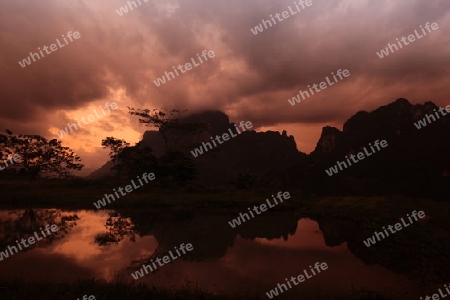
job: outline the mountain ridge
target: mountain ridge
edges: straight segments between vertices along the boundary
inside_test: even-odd
[[[239,173],[268,174],[286,186],[294,186],[313,191],[320,189],[332,193],[358,190],[345,182],[349,177],[367,180],[370,184],[366,185],[359,183],[352,186],[360,186],[359,190],[370,190],[372,184],[385,191],[395,191],[404,186],[415,185],[414,191],[418,187],[431,188],[433,181],[440,182],[444,173],[448,174],[450,167],[450,141],[444,138],[450,131],[450,114],[442,117],[419,131],[413,124],[439,108],[430,100],[422,104],[412,104],[406,99],[400,98],[393,102],[370,111],[358,111],[344,123],[342,131],[332,126],[325,126],[314,150],[309,155],[297,150],[296,140],[285,131],[281,133],[272,131],[260,132],[246,131],[215,149],[194,159],[195,164],[200,171],[199,179],[206,183],[215,184],[226,184],[234,180]],[[184,152],[188,154],[202,142],[210,141],[210,137],[216,134],[221,134],[234,127],[234,123],[230,123],[227,115],[220,111],[204,111],[189,116],[182,120],[189,122],[206,122],[211,126],[204,136],[189,137],[182,143]],[[376,140],[386,140],[389,145],[386,150],[367,159],[363,162],[344,170],[331,178],[327,178],[326,170],[338,161],[343,161],[345,156],[354,153]],[[163,152],[162,139],[157,131],[146,131],[140,144],[151,147],[155,155],[159,155]]]

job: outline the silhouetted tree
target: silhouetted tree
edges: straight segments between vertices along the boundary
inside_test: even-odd
[[[157,158],[152,154],[151,148],[147,147],[143,147],[138,143],[135,147],[127,147],[122,150],[118,155],[119,165],[121,173],[129,176],[134,175],[140,174],[151,171],[156,169],[158,164]]]
[[[62,178],[70,177],[70,170],[80,170],[85,166],[79,163],[81,159],[73,150],[68,147],[63,147],[60,141],[54,139],[48,140],[38,135],[14,135],[10,130],[6,130],[7,135],[0,134],[0,152],[4,158],[10,155],[17,155],[21,158],[14,164],[27,169],[29,175],[33,179],[44,173]]]
[[[101,144],[103,148],[109,148],[110,150],[109,157],[110,155],[111,160],[113,163],[113,169],[117,170],[118,173],[120,173],[121,165],[119,162],[119,156],[121,152],[125,149],[129,147],[130,144],[123,139],[117,139],[113,137],[106,137],[108,138],[102,140],[102,144]]]
[[[158,166],[157,170],[159,177],[164,178],[168,178],[170,181],[180,185],[184,185],[188,180],[194,179],[197,173],[192,159],[183,153],[179,152],[169,152],[160,157],[158,161]]]
[[[151,110],[147,109],[136,109],[128,107],[130,115],[135,115],[139,117],[139,122],[150,127],[156,128],[163,138],[165,143],[166,153],[157,160],[158,166],[157,167],[159,178],[166,178],[175,183],[183,185],[189,180],[194,179],[196,172],[192,159],[181,151],[180,144],[183,138],[203,133],[208,129],[208,124],[203,122],[189,122],[181,120],[180,117],[186,110],[182,111],[178,109],[155,109]]]
[[[166,148],[166,152],[178,151],[179,142],[186,136],[198,134],[204,132],[208,127],[206,123],[202,122],[180,122],[180,115],[186,112],[186,110],[182,111],[178,109],[172,109],[168,110],[160,109],[155,109],[151,110],[147,109],[136,109],[128,107],[130,115],[134,115],[139,116],[139,122],[146,125],[157,129],[164,139]]]

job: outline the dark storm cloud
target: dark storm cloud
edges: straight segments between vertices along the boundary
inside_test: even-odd
[[[430,1],[408,0],[392,1],[344,0],[338,1],[312,0],[313,5],[255,36],[250,30],[271,14],[280,13],[292,6],[294,1],[250,0],[212,1],[208,0],[150,1],[120,17],[115,11],[127,1],[46,1],[32,4],[28,1],[19,0],[6,2],[0,20],[0,67],[2,71],[0,111],[0,128],[10,126],[32,133],[48,134],[48,127],[65,125],[66,118],[57,116],[54,111],[77,109],[97,100],[109,98],[111,90],[125,88],[131,101],[130,106],[151,108],[178,104],[192,111],[203,109],[221,109],[229,113],[233,119],[250,119],[258,126],[300,122],[309,123],[342,122],[360,109],[372,109],[401,97],[409,98],[414,102],[433,100],[444,105],[447,93],[450,44],[448,34],[450,1],[444,0]],[[293,107],[286,101],[310,84],[319,83],[338,69],[348,69],[352,73],[349,78]],[[438,22],[439,29],[383,59],[378,58],[376,53],[396,39],[410,34],[427,22]],[[174,66],[185,63],[205,49],[215,51],[216,57],[157,88],[152,82]],[[33,63],[22,69],[17,62],[44,45],[48,45],[69,31],[80,31],[81,38]],[[143,130],[135,121],[133,128]],[[112,124],[103,128],[108,129],[116,127]]]

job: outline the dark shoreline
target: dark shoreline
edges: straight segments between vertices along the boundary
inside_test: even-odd
[[[252,300],[269,299],[264,293],[260,295],[252,294],[245,292],[234,294],[226,292],[211,293],[202,291],[194,287],[185,287],[178,289],[166,289],[154,287],[150,287],[144,284],[132,284],[116,282],[110,283],[100,280],[93,279],[91,280],[81,280],[71,283],[30,282],[23,280],[0,280],[0,299],[17,300],[51,300],[80,299],[84,295],[94,295],[97,300],[124,300],[133,299],[137,300],[150,299],[170,300],[175,299],[231,300]],[[366,290],[356,290],[349,294],[335,295],[327,295],[317,290],[317,294],[305,295],[301,299],[312,300],[328,299],[331,300],[387,300],[394,299]],[[276,299],[298,299],[298,295],[289,297],[289,293],[276,297]]]
[[[146,186],[110,204],[102,210],[116,210],[122,217],[130,218],[137,225],[136,233],[146,235],[153,230],[155,225],[173,226],[197,218],[217,216],[218,221],[211,223],[211,230],[229,230],[236,234],[243,234],[248,238],[252,238],[254,232],[266,232],[268,237],[280,234],[280,230],[270,231],[271,217],[277,222],[293,219],[308,218],[317,221],[328,246],[335,246],[346,242],[350,251],[368,265],[378,264],[394,272],[422,282],[436,284],[447,283],[450,276],[450,221],[448,217],[450,208],[447,203],[428,199],[399,196],[373,197],[329,197],[307,196],[300,191],[291,189],[263,190],[243,190],[226,187],[218,188],[191,187],[174,189],[166,189],[153,186]],[[120,182],[112,180],[107,182],[78,180],[69,181],[62,183],[58,181],[1,181],[0,187],[3,191],[3,196],[0,200],[0,209],[8,210],[34,208],[55,208],[63,210],[84,210],[99,211],[91,204],[112,187],[119,186]],[[231,219],[248,207],[262,203],[265,199],[280,190],[289,191],[291,198],[278,205],[266,216],[258,216],[242,225],[238,232],[220,218]],[[362,242],[384,226],[395,223],[413,210],[424,210],[427,218],[369,247]],[[290,224],[281,224],[281,228],[289,228]]]

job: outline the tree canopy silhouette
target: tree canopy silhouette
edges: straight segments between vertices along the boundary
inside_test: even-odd
[[[134,115],[139,116],[139,122],[150,127],[156,128],[163,138],[165,143],[166,152],[174,152],[179,151],[178,147],[181,140],[188,135],[193,135],[202,133],[208,129],[208,125],[203,122],[184,122],[180,120],[180,116],[188,110],[170,109],[155,109],[151,110],[147,109],[137,109],[128,107],[130,115]]]
[[[6,130],[6,135],[0,134],[0,152],[4,160],[9,155],[16,155],[20,156],[20,160],[14,164],[26,169],[32,180],[43,174],[47,176],[55,176],[59,178],[71,177],[71,170],[80,170],[85,166],[79,163],[81,159],[73,150],[68,147],[63,147],[60,141],[54,139],[48,140],[38,135],[14,135],[10,130]]]

